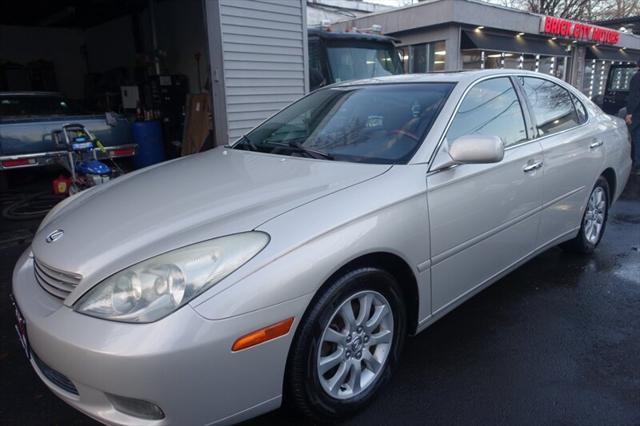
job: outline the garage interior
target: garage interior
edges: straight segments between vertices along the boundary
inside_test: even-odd
[[[101,113],[112,111],[125,115],[131,120],[160,120],[162,124],[162,139],[165,158],[172,158],[181,154],[187,96],[205,93],[209,84],[207,43],[202,1],[198,0],[59,0],[51,1],[39,0],[34,2],[4,2],[0,23],[0,91],[35,91],[60,92],[83,112]]]
[[[3,2],[0,17],[0,93],[31,92],[59,92],[70,106],[74,114],[98,114],[113,113],[141,126],[154,125],[161,129],[156,138],[137,145],[138,154],[145,159],[142,165],[124,157],[120,165],[128,170],[213,147],[212,126],[210,115],[210,77],[205,17],[202,0],[38,0],[31,2]],[[0,172],[1,200],[3,207],[28,194],[50,188],[53,179],[65,171],[58,166],[36,167]],[[10,105],[3,105],[2,115],[25,115],[26,111],[12,110]],[[59,198],[46,196],[39,208],[57,202]],[[190,105],[198,105],[198,113],[189,114]]]

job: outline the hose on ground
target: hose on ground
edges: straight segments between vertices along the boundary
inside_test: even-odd
[[[50,209],[65,198],[63,195],[55,195],[46,191],[27,195],[25,194],[12,193],[2,198],[2,204],[6,205],[2,210],[1,214],[3,218],[10,220],[31,220],[44,217]]]

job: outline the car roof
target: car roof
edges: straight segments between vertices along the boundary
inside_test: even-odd
[[[495,69],[491,70],[476,70],[448,71],[414,74],[406,74],[378,77],[367,79],[350,81],[331,85],[331,87],[346,87],[364,85],[389,84],[412,83],[464,83],[469,84],[481,78],[489,76],[510,76],[525,75],[549,78],[555,81],[562,82],[555,77],[537,72],[512,69]]]

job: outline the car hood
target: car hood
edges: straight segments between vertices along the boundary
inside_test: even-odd
[[[389,169],[388,165],[361,164],[279,156],[222,148],[218,148],[208,152],[187,157],[138,171],[92,189],[73,198],[47,218],[35,236],[32,245],[33,253],[37,260],[55,269],[82,275],[81,283],[69,298],[75,299],[90,286],[116,272],[145,259],[176,248],[224,235],[252,230],[269,219],[318,198],[377,176]],[[47,242],[47,237],[57,230],[63,230],[63,236],[52,242]]]

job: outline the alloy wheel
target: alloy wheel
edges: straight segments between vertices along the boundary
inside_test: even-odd
[[[601,186],[597,186],[591,193],[587,206],[584,218],[584,223],[583,228],[585,237],[589,243],[594,244],[598,242],[604,224],[606,212],[606,195],[604,190]]]
[[[391,349],[394,331],[394,321],[390,303],[382,294],[371,290],[365,290],[352,295],[335,310],[321,336],[316,365],[317,371],[323,390],[332,397],[338,399],[349,399],[361,393],[371,385],[383,370]]]

